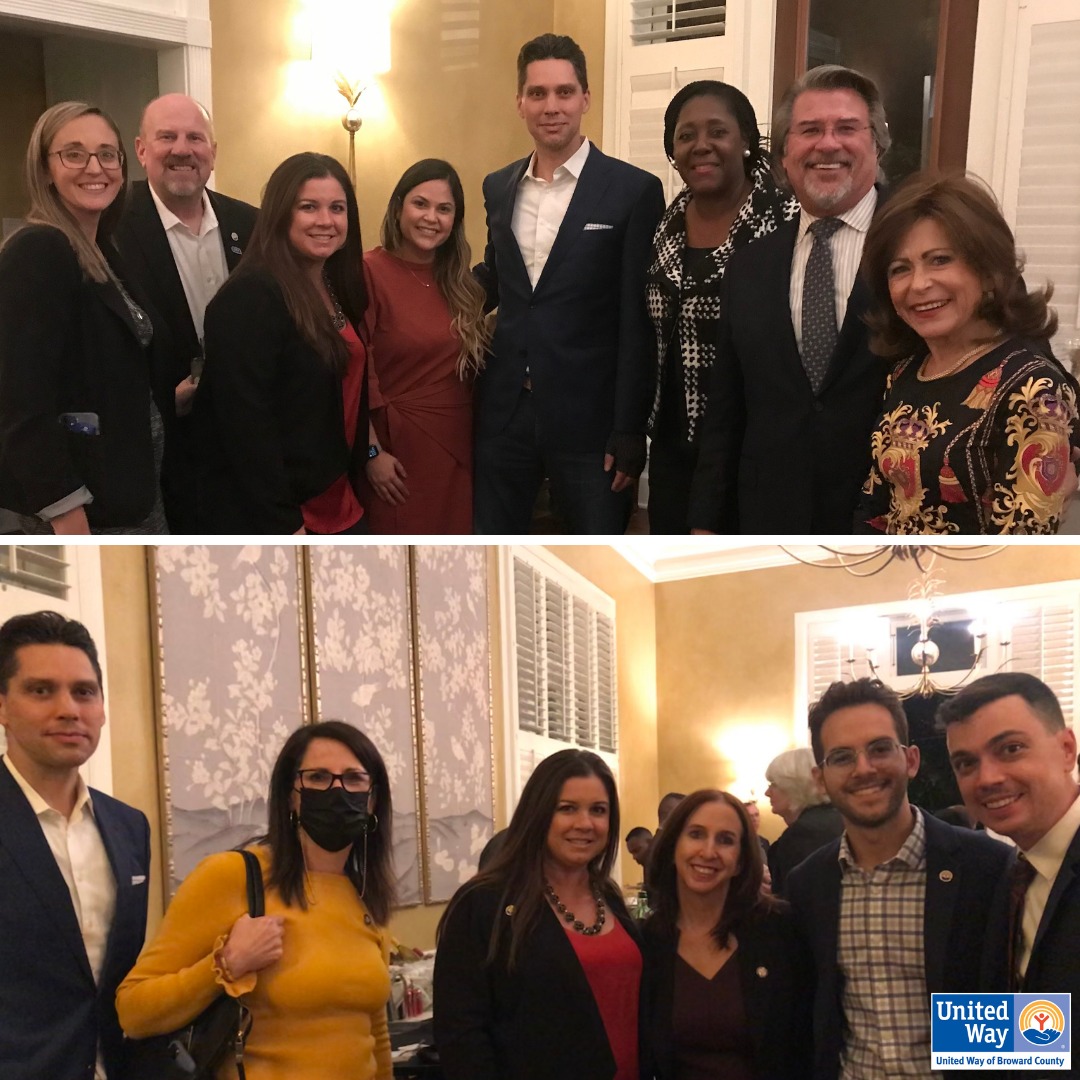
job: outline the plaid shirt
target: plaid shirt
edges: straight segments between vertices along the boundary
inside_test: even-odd
[[[842,1080],[893,1080],[898,1077],[931,1077],[941,1075],[931,1071],[929,996],[926,989],[924,955],[924,913],[926,886],[926,834],[921,811],[913,807],[914,828],[894,858],[868,872],[857,867],[845,833],[838,853],[842,876],[839,930],[838,965],[844,978],[843,1005],[847,1034],[841,1070]]]

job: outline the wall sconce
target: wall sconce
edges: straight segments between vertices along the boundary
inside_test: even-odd
[[[355,137],[362,125],[363,119],[358,106],[363,92],[376,76],[387,72],[391,69],[390,20],[392,0],[306,0],[311,27],[312,61],[330,76],[347,105],[341,121],[349,136],[348,174],[355,187]]]

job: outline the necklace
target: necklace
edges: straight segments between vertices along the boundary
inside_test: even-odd
[[[328,275],[324,271],[323,278],[323,283],[326,289],[333,308],[332,323],[335,329],[340,332],[345,326],[347,321],[334,290],[330,282]]]
[[[922,382],[939,380],[959,371],[969,362],[981,354],[990,351],[1003,336],[999,334],[990,341],[979,344],[964,354],[952,365],[944,371],[934,375],[926,375],[926,368],[930,358],[929,353],[922,363],[917,373],[917,379]]]
[[[600,933],[606,921],[605,904],[599,891],[593,892],[597,910],[596,922],[591,926],[586,927],[583,921],[577,919],[574,913],[568,910],[555,893],[551,885],[545,879],[544,886],[546,895],[556,909],[566,922],[571,925],[573,930],[587,936],[594,936]]]

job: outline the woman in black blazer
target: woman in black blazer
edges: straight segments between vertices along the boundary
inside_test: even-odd
[[[343,533],[363,531],[362,512],[352,481],[367,457],[367,419],[362,405],[367,353],[358,332],[367,301],[362,271],[362,249],[355,193],[341,164],[324,154],[302,153],[285,160],[271,175],[251,240],[238,267],[207,308],[205,324],[205,367],[194,410],[201,451],[199,498],[203,528],[210,533]]]
[[[649,1047],[648,1071],[661,1080],[803,1080],[812,1057],[810,1042],[810,966],[796,935],[787,905],[762,892],[763,861],[760,848],[741,801],[726,792],[708,789],[688,794],[669,818],[650,852],[651,879],[650,898],[655,911],[644,927],[646,970],[642,1007],[647,1026],[645,1045]]]
[[[639,1080],[638,1017],[642,961],[635,929],[609,876],[619,840],[618,800],[612,773],[598,755],[568,748],[542,761],[527,782],[499,853],[484,871],[456,892],[440,924],[434,974],[434,1037],[445,1080]]]
[[[130,296],[110,234],[122,207],[127,174],[122,140],[114,122],[102,111],[80,102],[63,102],[48,109],[36,123],[27,152],[26,179],[30,197],[29,224],[14,234],[0,250],[0,505],[20,513],[24,532],[70,534],[95,532],[166,533],[158,481],[163,436],[160,418],[151,401],[149,360],[146,351],[153,335],[150,317]]]

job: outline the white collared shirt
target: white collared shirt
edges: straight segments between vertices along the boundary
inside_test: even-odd
[[[838,217],[845,224],[836,231],[830,239],[834,274],[837,330],[843,325],[849,297],[860,265],[864,243],[877,203],[877,189],[873,186],[854,207]],[[803,208],[800,213],[799,229],[792,260],[789,297],[792,322],[800,353],[802,348],[802,305],[805,272],[813,242],[809,227],[816,219]]]
[[[37,818],[69,891],[94,979],[98,981],[104,960],[108,937],[115,911],[116,883],[104,844],[94,817],[91,797],[84,781],[79,776],[76,802],[70,818],[53,809],[19,772],[8,755],[2,761],[25,796]],[[105,1080],[105,1071],[99,1048],[95,1074],[96,1080]]]
[[[553,172],[553,178],[550,182],[535,176],[536,157],[534,153],[520,182],[513,214],[512,226],[532,287],[536,287],[575,191],[578,180],[589,152],[590,143],[586,137],[576,152]]]
[[[1065,813],[1024,855],[1037,872],[1031,881],[1025,895],[1022,922],[1022,948],[1019,960],[1019,970],[1022,976],[1026,972],[1037,930],[1055,880],[1074,837],[1080,829],[1080,796],[1078,796]]]
[[[196,234],[163,203],[151,185],[147,185],[166,233],[198,338],[202,340],[206,307],[228,276],[223,240],[216,215],[205,191],[202,196],[203,214],[200,231]]]

